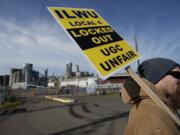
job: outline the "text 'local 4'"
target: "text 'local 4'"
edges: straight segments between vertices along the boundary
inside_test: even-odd
[[[58,7],[48,7],[49,10],[56,20],[64,29],[67,33],[76,43],[81,49],[83,53],[88,59],[92,65],[98,72],[100,76],[104,79],[108,78],[109,77],[116,72],[134,62],[139,59],[140,59],[141,56],[125,41],[123,39],[95,10],[91,9],[68,8]]]

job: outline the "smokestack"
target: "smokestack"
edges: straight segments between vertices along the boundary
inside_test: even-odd
[[[72,65],[73,65],[71,61],[69,67],[70,76],[72,73]]]
[[[79,65],[75,65],[75,71],[78,72],[79,72]]]
[[[48,76],[48,70],[47,68],[44,72],[45,76],[46,79]]]
[[[33,64],[28,63],[24,63],[26,64],[23,64],[23,71],[24,77],[23,77],[26,83],[27,82],[28,83],[32,81],[32,74],[33,68]]]
[[[69,64],[66,64],[66,75],[68,78],[70,74],[69,71]]]

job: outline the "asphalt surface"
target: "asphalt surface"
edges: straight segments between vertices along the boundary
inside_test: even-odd
[[[74,103],[67,104],[46,99],[42,97],[31,97],[27,99],[27,101],[14,112],[9,112],[3,115],[0,115],[0,134],[3,135],[123,135],[124,130],[127,123],[129,108],[128,106],[122,103],[120,97],[116,95],[107,95],[103,96],[95,96],[73,97],[78,101]]]

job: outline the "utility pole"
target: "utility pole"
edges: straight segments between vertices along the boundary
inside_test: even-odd
[[[4,75],[4,102],[6,102],[6,86],[5,88],[6,84],[6,75]]]
[[[135,44],[135,48],[137,52],[139,52],[137,40],[136,35],[134,36]],[[140,60],[137,61],[138,66],[138,68],[140,64]]]

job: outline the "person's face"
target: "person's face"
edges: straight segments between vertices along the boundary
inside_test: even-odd
[[[159,81],[157,85],[159,86],[157,87],[164,91],[167,95],[175,95],[178,90],[179,88],[180,90],[180,79],[177,78],[173,76],[174,72],[176,74],[175,72],[180,72],[180,67],[176,67],[172,69],[169,74],[167,74],[164,78]]]

